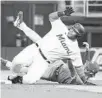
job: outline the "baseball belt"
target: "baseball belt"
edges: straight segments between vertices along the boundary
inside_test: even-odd
[[[50,65],[50,62],[45,56],[40,48],[39,49],[39,51],[41,55],[44,59],[45,61],[46,59],[46,63],[47,61]],[[39,47],[38,42],[37,44],[36,42],[36,46]]]

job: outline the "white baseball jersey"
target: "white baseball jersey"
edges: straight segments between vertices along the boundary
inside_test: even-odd
[[[67,59],[65,58],[69,59],[67,58],[71,59],[74,66],[79,66],[83,65],[81,57],[80,51],[77,40],[74,40],[74,41],[68,38],[67,35],[69,31],[65,24],[60,20],[60,18],[52,22],[51,23],[52,27],[50,31],[43,37],[43,39],[38,42],[39,45],[41,49],[44,54],[48,59],[48,60],[53,61],[61,59]]]

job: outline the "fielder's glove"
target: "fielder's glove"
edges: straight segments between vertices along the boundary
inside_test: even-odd
[[[8,76],[8,81],[9,79],[12,83],[13,84],[22,84],[22,76],[17,76],[13,78],[10,78],[10,76]]]
[[[66,16],[70,16],[73,12],[74,14],[74,11],[72,7],[66,7],[66,11],[65,9],[64,13]]]

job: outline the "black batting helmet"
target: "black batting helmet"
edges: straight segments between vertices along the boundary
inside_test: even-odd
[[[85,33],[85,28],[83,27],[84,26],[79,23],[75,23],[73,26],[74,31],[77,33],[77,36],[81,36],[85,34],[86,32]]]

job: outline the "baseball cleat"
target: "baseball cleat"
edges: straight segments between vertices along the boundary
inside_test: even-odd
[[[23,21],[23,13],[24,12],[20,11],[19,12],[15,21],[14,20],[14,25],[15,27],[19,27],[20,25]]]

